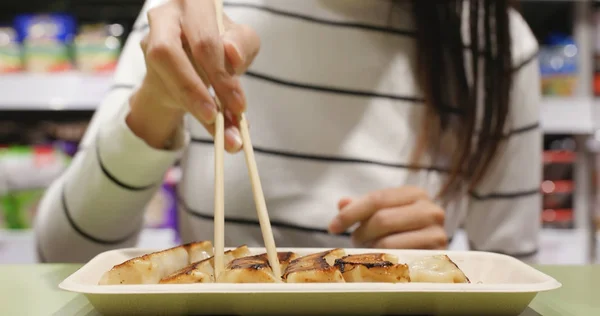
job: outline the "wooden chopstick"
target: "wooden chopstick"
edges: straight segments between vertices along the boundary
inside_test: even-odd
[[[214,150],[214,187],[214,257],[215,281],[220,274],[224,269],[224,185],[224,119],[223,110],[218,98],[214,98],[217,100],[218,111],[215,123]]]
[[[214,168],[214,186],[214,230],[214,275],[216,283],[218,276],[225,270],[224,261],[224,165],[224,110],[218,97],[214,97],[218,108],[215,124],[214,151],[214,157],[215,161]],[[218,28],[220,34],[223,34],[224,28],[222,17],[222,0],[216,0],[215,3]]]
[[[270,266],[278,281],[282,274],[270,222],[263,191],[259,176],[249,132],[248,124],[244,113],[241,113],[239,121],[243,149],[253,192],[257,213]],[[215,175],[219,174],[221,178],[215,177],[215,223],[214,227],[215,233],[215,277],[224,269],[223,264],[224,220],[223,201],[224,197],[222,189],[223,181],[222,183],[223,169],[222,162],[216,159],[215,168]],[[220,34],[224,34],[223,15],[223,5],[222,0],[215,0],[215,5],[218,28]],[[217,158],[217,148],[222,155],[218,157],[222,160],[223,146],[223,138],[220,139],[221,143],[217,146],[217,140],[215,137],[215,158]],[[215,136],[221,131],[217,125]],[[217,264],[217,253],[220,257],[219,264]],[[219,118],[223,119],[222,112]],[[219,203],[216,202],[218,197]]]
[[[268,258],[274,274],[277,280],[282,275],[276,247],[272,231],[263,191],[260,181],[250,137],[248,125],[245,115],[242,113],[239,120],[244,147],[244,151],[248,170],[251,181],[253,193],[259,221]]]

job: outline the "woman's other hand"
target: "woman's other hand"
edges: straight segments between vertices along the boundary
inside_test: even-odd
[[[446,249],[448,241],[444,228],[444,210],[432,202],[426,192],[416,187],[399,187],[372,192],[363,197],[356,199],[345,198],[340,200],[338,204],[339,212],[329,225],[330,232],[338,234],[345,231],[355,224],[359,224],[352,234],[352,239],[355,246],[360,247],[398,249]]]
[[[183,115],[188,112],[201,122],[210,133],[214,135],[214,123],[217,110],[216,103],[209,93],[208,86],[212,86],[225,111],[225,149],[229,152],[237,152],[242,146],[236,116],[245,110],[245,97],[239,81],[239,75],[247,69],[259,51],[260,39],[254,31],[246,26],[236,24],[223,15],[224,35],[219,35],[214,0],[172,0],[148,11],[149,34],[142,40],[141,46],[144,54],[147,71],[139,90],[131,96],[131,110],[126,121],[134,133],[143,139],[151,146],[163,149],[182,123]]]

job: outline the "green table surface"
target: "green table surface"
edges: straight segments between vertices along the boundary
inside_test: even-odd
[[[82,316],[99,315],[84,296],[60,290],[57,285],[82,265],[69,264],[34,264],[30,265],[0,265],[0,316],[22,316],[52,315],[69,316],[73,315]],[[559,289],[538,294],[529,307],[521,316],[533,316],[537,315],[550,316],[589,316],[600,315],[600,265],[588,265],[586,266],[535,266],[541,271],[557,279],[563,286]]]

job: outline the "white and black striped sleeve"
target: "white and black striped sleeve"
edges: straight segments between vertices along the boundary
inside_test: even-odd
[[[174,150],[158,150],[150,147],[130,130],[124,121],[129,109],[128,98],[145,73],[144,61],[139,43],[143,35],[141,30],[134,30],[129,37],[123,51],[114,79],[114,88],[109,91],[96,112],[81,144],[81,148],[66,171],[46,192],[39,206],[35,225],[39,260],[49,262],[85,262],[100,252],[115,248],[135,245],[139,233],[142,226],[145,206],[162,182],[164,174],[177,158],[178,150],[186,146],[187,140],[183,129],[179,131]],[[158,2],[148,2],[140,15],[139,23],[149,6]]]
[[[481,184],[472,192],[465,222],[465,227],[472,250],[489,251],[503,253],[525,260],[534,260],[539,246],[541,203],[540,185],[542,180],[542,163],[543,139],[542,132],[538,124],[541,98],[539,73],[536,55],[537,47],[535,40],[522,20],[518,17],[510,22],[514,23],[513,28],[522,30],[513,33],[520,33],[515,44],[516,51],[514,81],[511,99],[511,120],[512,131],[505,139],[505,146],[498,154],[488,174]]]

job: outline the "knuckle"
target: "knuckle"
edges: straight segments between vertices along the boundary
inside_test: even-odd
[[[213,35],[203,35],[199,40],[194,43],[193,47],[199,54],[204,56],[207,55],[215,54],[218,50],[220,44],[220,40],[217,36]]]
[[[237,86],[236,82],[232,77],[227,71],[227,70],[219,66],[214,69],[211,75],[216,84],[218,84],[221,88],[229,90],[234,90],[238,87]]]
[[[378,230],[387,231],[393,229],[393,223],[388,213],[389,212],[380,211],[378,212],[377,212],[372,216],[372,220],[374,225]]]
[[[445,221],[445,211],[440,207],[436,205],[433,205],[430,209],[430,214],[435,223],[439,224],[443,224]]]
[[[160,12],[161,12],[163,8],[162,6],[159,6],[149,9],[146,15],[148,20],[150,22],[156,18],[156,17],[160,16]]]
[[[349,213],[345,212],[339,212],[337,216],[338,220],[342,222],[341,223],[345,224],[351,221],[351,217]]]
[[[374,191],[376,192],[371,192],[368,197],[369,202],[376,208],[381,208],[385,203],[385,201],[386,197],[384,192],[380,191]]]
[[[438,227],[432,234],[432,247],[435,248],[446,248],[448,245],[448,237],[445,231],[442,227]]]
[[[172,55],[171,49],[169,43],[162,41],[147,43],[147,57],[149,61],[154,62],[159,61],[165,59],[171,59]]]
[[[189,104],[200,98],[201,98],[200,87],[197,86],[194,82],[186,80],[184,80],[180,86],[179,84],[180,93],[182,100],[185,104]]]

